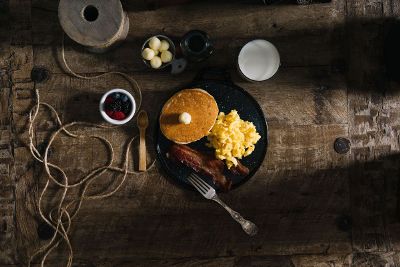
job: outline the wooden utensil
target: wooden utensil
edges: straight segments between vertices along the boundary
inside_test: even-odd
[[[146,158],[146,143],[145,139],[146,129],[147,128],[149,123],[148,120],[148,116],[146,111],[142,110],[141,110],[138,115],[137,122],[140,134],[139,155],[139,171],[146,171],[146,165],[147,167]]]

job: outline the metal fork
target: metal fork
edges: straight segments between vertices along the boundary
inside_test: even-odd
[[[216,193],[215,189],[213,188],[196,174],[192,173],[188,178],[188,181],[206,198],[214,201],[221,205],[231,216],[231,217],[241,225],[243,229],[248,235],[253,236],[257,234],[258,230],[256,225],[250,221],[245,219],[237,212],[233,210],[228,206],[220,199]]]

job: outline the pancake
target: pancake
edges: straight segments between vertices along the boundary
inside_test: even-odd
[[[198,140],[207,135],[215,123],[219,110],[216,102],[213,96],[201,89],[185,89],[174,94],[164,105],[162,109],[159,122],[161,131],[167,139],[179,144],[187,144]],[[191,123],[186,124],[179,122],[179,115],[185,112],[191,115]]]

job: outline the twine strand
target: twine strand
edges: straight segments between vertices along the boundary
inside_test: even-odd
[[[36,102],[29,113],[29,125],[28,129],[29,141],[29,149],[31,154],[34,159],[43,165],[47,180],[40,194],[38,202],[38,208],[39,214],[43,221],[49,225],[54,231],[54,233],[49,241],[34,252],[29,258],[28,266],[31,266],[31,262],[37,257],[42,254],[40,266],[44,267],[48,257],[63,241],[67,246],[68,254],[67,267],[72,267],[74,253],[69,234],[74,219],[78,214],[85,200],[97,200],[109,197],[116,193],[123,185],[128,175],[139,175],[140,172],[129,170],[129,156],[132,144],[137,139],[137,135],[131,138],[127,144],[123,154],[122,167],[113,166],[115,152],[112,143],[107,139],[101,136],[95,134],[87,135],[75,132],[71,129],[72,127],[85,128],[114,129],[119,126],[109,126],[85,122],[72,122],[67,124],[63,124],[58,113],[52,105],[41,101],[39,91],[34,83],[35,98]],[[74,183],[70,183],[70,179],[61,167],[49,161],[49,152],[53,143],[61,133],[72,138],[87,138],[96,139],[102,142],[106,147],[108,154],[108,160],[104,165],[94,169]],[[41,107],[47,108],[53,116],[58,127],[51,135],[42,154],[36,146],[34,141],[36,135],[34,127],[35,122],[39,115]],[[62,64],[65,70],[71,75],[77,78],[89,80],[92,79],[97,79],[106,75],[115,74],[123,77],[130,83],[136,95],[138,110],[140,106],[142,98],[140,88],[135,80],[130,77],[125,73],[112,71],[95,76],[83,76],[76,73],[69,67],[65,58],[64,39],[64,34],[62,38],[61,52]],[[108,171],[122,174],[122,176],[116,184],[113,189],[106,189],[102,192],[88,195],[87,192],[91,184]],[[59,187],[63,191],[56,204],[46,216],[42,203],[51,183]],[[78,187],[82,187],[80,192],[77,198],[67,202],[66,199],[69,190]],[[154,159],[147,170],[154,168],[155,161]]]

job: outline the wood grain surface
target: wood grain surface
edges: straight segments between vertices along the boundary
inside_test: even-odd
[[[266,158],[257,174],[244,185],[221,197],[228,204],[258,225],[260,234],[253,238],[246,236],[235,222],[219,207],[194,192],[178,187],[165,177],[158,167],[138,176],[130,176],[119,192],[106,200],[85,202],[70,234],[75,255],[74,266],[84,267],[173,266],[239,267],[258,266],[400,266],[400,85],[386,78],[383,62],[383,49],[388,20],[400,14],[400,3],[396,0],[333,0],[329,3],[299,6],[284,2],[278,5],[264,6],[241,1],[195,1],[189,4],[147,9],[146,1],[127,1],[121,1],[130,19],[130,30],[126,41],[106,54],[92,54],[66,38],[66,57],[73,70],[80,74],[91,75],[112,70],[129,72],[142,87],[144,109],[149,113],[150,133],[154,131],[158,110],[172,91],[191,82],[201,68],[210,66],[227,68],[235,83],[244,88],[257,99],[268,119],[270,144]],[[57,15],[58,0],[0,0],[0,267],[26,266],[28,257],[43,241],[38,238],[37,228],[42,222],[38,214],[38,197],[46,178],[41,166],[34,162],[27,148],[27,114],[34,102],[34,93],[30,73],[34,65],[48,68],[51,76],[47,82],[37,84],[42,100],[54,106],[64,122],[79,121],[100,122],[101,118],[97,111],[99,96],[112,87],[128,88],[127,82],[119,77],[110,75],[96,80],[83,80],[68,76],[60,66],[59,54],[62,34]],[[142,42],[149,36],[160,33],[177,38],[189,30],[197,28],[208,32],[215,44],[215,54],[205,62],[190,66],[182,75],[172,76],[166,71],[155,72],[147,68],[141,61],[139,53]],[[236,56],[241,46],[253,38],[265,38],[275,43],[281,55],[282,67],[272,79],[259,83],[247,83],[237,76],[235,66]],[[71,177],[80,177],[106,160],[106,148],[98,141],[76,140],[61,136],[51,148],[50,159],[63,167]],[[111,131],[83,129],[85,133],[96,133],[113,140],[119,161],[125,140],[138,132],[134,121],[125,126]],[[50,131],[58,128],[49,113],[42,111],[37,126],[36,146],[45,147]],[[335,153],[334,142],[339,136],[351,140],[351,151],[346,154]],[[66,247],[62,245],[49,259],[49,266],[64,266]],[[106,172],[93,188],[94,192],[113,185],[118,177]],[[59,191],[52,187],[45,199],[45,206],[50,207]]]

